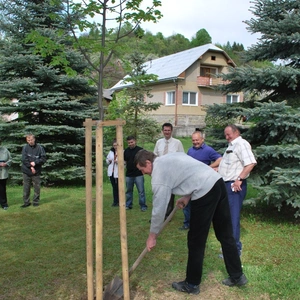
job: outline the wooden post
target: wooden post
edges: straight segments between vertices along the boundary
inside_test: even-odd
[[[123,136],[122,126],[117,124],[116,130],[117,142],[118,164],[118,175],[119,197],[119,202],[120,224],[120,232],[121,246],[122,264],[123,286],[124,300],[130,300],[129,281],[128,258],[127,235],[126,209],[125,192],[124,188],[125,184],[124,171]]]
[[[96,277],[96,300],[103,300],[103,126],[116,126],[117,134],[117,143],[119,182],[120,218],[121,249],[122,253],[122,263],[124,300],[130,300],[129,285],[128,257],[127,240],[126,213],[125,192],[124,188],[125,184],[124,173],[123,138],[122,126],[126,123],[122,120],[100,121],[92,121],[92,119],[86,119],[84,123],[85,129],[85,147],[86,187],[86,238],[87,260],[87,300],[94,300],[94,291],[93,246],[93,226],[92,183],[92,127],[96,126],[96,187],[96,219],[95,224],[96,237],[95,247],[96,245],[95,255],[96,265],[95,269]]]
[[[96,130],[96,190],[96,258],[95,256],[96,262],[96,299],[103,299],[103,127],[101,123],[98,123]]]
[[[93,231],[92,208],[92,119],[86,119],[85,122],[85,164],[86,196],[86,246],[87,268],[87,288],[88,300],[94,300],[93,274]]]

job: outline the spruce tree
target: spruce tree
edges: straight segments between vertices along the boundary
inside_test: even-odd
[[[223,79],[231,82],[221,88],[226,94],[241,91],[247,92],[255,97],[244,103],[222,106],[213,106],[208,109],[210,125],[216,129],[219,135],[226,123],[239,121],[239,116],[244,115],[248,117],[248,122],[242,125],[243,136],[251,143],[257,158],[258,163],[250,178],[255,186],[259,191],[257,199],[253,199],[249,202],[264,201],[281,209],[283,205],[287,204],[294,208],[296,217],[300,215],[300,197],[299,193],[300,181],[300,150],[299,146],[300,132],[299,116],[300,94],[300,0],[260,0],[251,2],[254,4],[252,11],[255,17],[245,22],[248,26],[248,30],[253,33],[260,33],[261,37],[256,45],[252,46],[246,53],[245,57],[247,61],[255,60],[260,62],[268,60],[274,64],[272,66],[257,68],[249,66],[239,67],[233,70],[228,75],[222,74]],[[219,117],[212,120],[211,116],[216,116],[217,112]]]
[[[80,54],[72,49],[72,45],[63,11],[61,1],[54,2],[49,0],[41,1],[10,1],[0,0],[1,17],[0,22],[0,29],[2,33],[0,52],[0,103],[1,115],[16,116],[11,120],[0,124],[0,132],[5,144],[12,154],[14,164],[10,172],[11,178],[17,182],[21,182],[21,149],[25,142],[25,134],[30,132],[36,135],[37,142],[44,146],[47,156],[47,162],[44,167],[43,176],[44,181],[48,183],[57,183],[84,180],[84,130],[83,123],[86,118],[92,118],[97,115],[96,94],[96,89],[90,86],[84,75],[86,65]],[[47,52],[38,52],[35,44],[29,42],[29,37],[34,34],[39,34],[64,45],[65,53],[59,53],[60,49],[54,48]],[[55,62],[55,56],[63,56],[67,63],[63,64]],[[72,76],[66,74],[72,72]],[[56,14],[56,18],[51,17]]]

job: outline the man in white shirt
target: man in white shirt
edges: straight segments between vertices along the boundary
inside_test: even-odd
[[[182,144],[180,140],[177,139],[172,137],[172,135],[173,127],[171,123],[164,123],[162,126],[162,132],[164,136],[164,138],[162,138],[157,141],[153,152],[158,157],[169,153],[180,152],[184,152],[184,149]]]
[[[251,148],[250,143],[240,136],[240,132],[236,125],[230,124],[225,128],[224,133],[225,137],[228,142],[228,147],[225,152],[219,166],[218,170],[219,174],[223,177],[227,190],[229,202],[232,221],[233,233],[240,256],[242,249],[242,244],[240,240],[240,214],[247,191],[247,178],[254,167],[257,163]]]
[[[184,152],[184,149],[182,144],[180,140],[177,139],[172,137],[173,127],[171,123],[164,123],[162,126],[162,132],[164,136],[164,138],[159,139],[156,143],[153,153],[158,157],[169,153],[180,152]],[[172,194],[168,205],[165,217],[166,219],[172,211],[174,207],[174,202],[175,196],[176,195]]]

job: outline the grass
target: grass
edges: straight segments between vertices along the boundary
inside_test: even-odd
[[[7,185],[9,207],[8,211],[0,210],[1,239],[0,246],[0,300],[85,300],[87,291],[86,273],[85,204],[85,187],[42,188],[41,205],[37,207],[20,208],[22,201],[22,187]],[[244,246],[242,258],[245,272],[250,282],[245,288],[226,288],[219,283],[227,276],[223,261],[218,258],[220,246],[211,230],[208,240],[202,280],[200,299],[299,299],[300,289],[299,275],[300,271],[300,232],[299,223],[295,221],[292,213],[280,213],[266,206],[252,207],[244,206],[242,216],[242,241]],[[179,210],[158,239],[157,247],[145,257],[130,278],[130,289],[133,299],[196,299],[194,297],[175,292],[170,286],[172,281],[184,279],[187,255],[186,232],[177,230],[183,223],[183,213]],[[104,227],[103,272],[104,284],[109,283],[116,276],[122,276],[121,261],[119,215],[119,208],[111,207],[112,193],[109,181],[106,177],[103,185]],[[143,213],[139,210],[135,191],[134,209],[127,211],[127,225],[129,266],[132,265],[144,248],[149,230],[149,220],[151,216],[151,197],[150,176],[145,176],[146,197],[149,210]],[[190,138],[181,139],[186,151],[191,145]],[[256,192],[250,188],[248,192],[249,199]],[[155,144],[146,144],[144,148],[153,149]]]
[[[0,253],[0,284],[1,290],[0,299],[11,300],[86,299],[85,191],[84,187],[56,188],[42,188],[41,205],[37,207],[20,208],[22,201],[22,187],[8,187],[9,211],[0,211],[1,234]],[[299,275],[300,271],[300,229],[292,214],[278,212],[264,205],[256,208],[244,206],[242,217],[242,240],[244,247],[242,257],[245,273],[250,281],[246,288],[224,288],[219,282],[227,276],[223,261],[217,258],[220,246],[211,230],[207,244],[203,280],[201,286],[201,299],[299,299],[300,289]],[[186,233],[178,230],[183,220],[183,213],[179,211],[158,239],[157,247],[146,256],[130,278],[130,290],[136,299],[196,299],[191,296],[181,295],[170,288],[171,281],[184,279],[187,254],[186,243]],[[121,276],[121,258],[119,226],[119,208],[111,207],[112,199],[110,183],[106,179],[103,186],[104,204],[104,282],[109,283],[116,275]],[[150,177],[146,176],[147,199],[149,210],[144,213],[140,212],[135,194],[134,208],[127,212],[128,255],[130,267],[144,248],[149,229],[149,222],[151,211],[151,198]],[[256,192],[250,189],[248,195]]]

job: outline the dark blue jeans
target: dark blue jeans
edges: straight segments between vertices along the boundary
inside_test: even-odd
[[[183,210],[184,217],[184,221],[183,223],[185,227],[189,227],[190,225],[190,212],[191,206],[191,202],[190,200]]]
[[[133,204],[133,193],[134,183],[136,186],[138,191],[139,197],[139,202],[140,208],[147,208],[145,196],[144,185],[144,176],[138,176],[136,177],[126,177],[126,207],[131,208],[132,208]]]
[[[227,193],[223,179],[220,179],[206,195],[196,200],[191,201],[191,208],[190,229],[188,233],[188,260],[186,272],[186,281],[191,284],[196,285],[200,284],[202,276],[202,271],[205,248],[206,243],[211,224],[212,222],[217,239],[221,243],[226,269],[230,277],[237,279],[243,274],[242,271],[241,262],[233,235],[230,212]]]
[[[233,192],[231,189],[231,183],[233,182],[227,182],[225,183],[228,195],[230,209],[232,222],[233,231],[233,235],[235,239],[239,254],[241,254],[242,246],[242,244],[240,240],[240,213],[242,208],[243,202],[246,196],[247,190],[247,182],[248,181],[244,180],[241,185],[242,191],[238,192]]]
[[[41,180],[40,175],[28,176],[27,174],[23,173],[23,200],[25,204],[31,203],[30,202],[30,196],[31,182],[33,185],[34,190],[33,203],[39,203],[40,197],[40,188]]]

